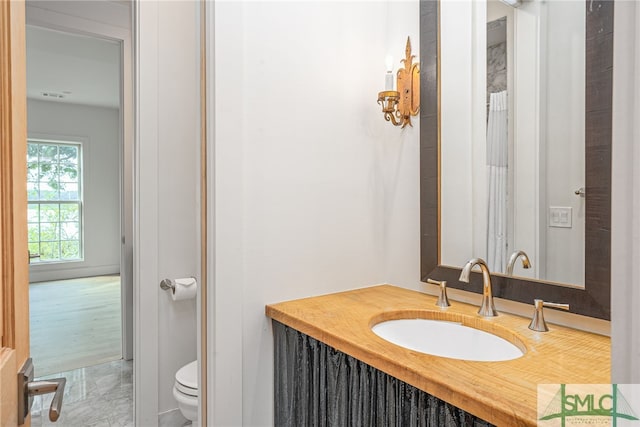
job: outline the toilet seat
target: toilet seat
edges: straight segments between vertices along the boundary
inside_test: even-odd
[[[177,371],[175,377],[175,388],[180,392],[188,396],[198,397],[198,393],[197,360],[184,366]]]
[[[198,397],[198,391],[199,390],[186,387],[180,383],[176,382],[175,385],[176,390],[181,393],[187,396],[192,397]]]
[[[177,402],[179,410],[186,419],[192,421],[192,425],[198,426],[198,378],[198,365],[196,360],[184,366],[177,371],[175,375],[175,382],[173,388],[173,395]]]

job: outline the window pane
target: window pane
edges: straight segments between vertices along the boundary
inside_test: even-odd
[[[78,182],[78,175],[79,169],[77,164],[61,163],[59,166],[58,174],[60,182]]]
[[[39,220],[39,205],[37,204],[30,204],[32,203],[28,204],[28,209],[27,214],[28,212],[28,222],[31,223],[37,223]]]
[[[59,211],[60,205],[56,203],[57,204],[40,204],[40,222],[55,222],[59,221]]]
[[[39,200],[39,197],[38,184],[36,183],[27,182],[27,194],[28,200]]]
[[[61,222],[60,225],[60,240],[79,240],[79,222]]]
[[[59,234],[59,223],[48,223],[40,222],[40,242],[51,242],[56,241],[60,239]]]
[[[60,246],[61,250],[61,259],[80,259],[80,246],[79,241],[62,241]]]
[[[60,246],[59,242],[42,242],[40,245],[40,253],[41,257],[39,258],[43,261],[48,260],[53,260],[60,259]]]
[[[59,155],[58,159],[60,163],[74,164],[78,165],[78,150],[77,146],[63,145],[59,145]]]
[[[27,181],[30,182],[37,182],[39,179],[39,166],[37,162],[38,161],[34,162],[28,162],[27,165]]]
[[[28,248],[29,252],[33,255],[34,254],[39,254],[39,243],[29,243]]]
[[[32,143],[28,143],[27,154],[27,162],[30,163],[37,163],[38,161],[38,156],[39,144]]]
[[[79,213],[80,209],[78,204],[70,204],[66,203],[64,204],[60,204],[60,221],[78,221],[80,216]]]
[[[58,146],[56,145],[43,144],[39,144],[39,150],[38,150],[40,162],[57,162],[58,152]]]
[[[39,185],[39,200],[58,200],[59,193],[57,189],[57,183],[54,183],[55,188],[50,185],[50,183],[42,182]]]
[[[48,160],[44,160],[39,163],[39,181],[43,181],[46,182],[53,178],[55,179],[55,172],[56,163],[52,163],[52,162]]]
[[[60,184],[60,196],[59,200],[79,200],[79,189],[77,183],[67,183],[65,182]]]
[[[55,191],[59,190],[59,176],[61,168],[57,163],[40,163],[40,174],[39,178],[40,186],[40,190],[51,190]],[[44,197],[42,193],[40,197]]]
[[[37,244],[40,240],[40,227],[39,223],[31,223],[29,224],[28,225],[28,240],[29,244],[33,243]]]

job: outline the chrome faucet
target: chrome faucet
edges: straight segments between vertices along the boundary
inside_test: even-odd
[[[498,314],[495,308],[493,300],[491,278],[490,273],[487,265],[485,261],[479,258],[473,258],[463,268],[459,278],[460,281],[468,283],[471,270],[476,264],[480,267],[483,277],[483,293],[482,302],[478,312],[481,316],[488,317],[498,316]]]
[[[550,331],[545,321],[543,311],[543,307],[548,307],[560,309],[569,311],[569,304],[563,304],[546,302],[540,299],[535,299],[534,302],[535,311],[529,326],[529,329],[540,332],[545,332]]]
[[[441,308],[446,308],[451,306],[447,296],[447,281],[436,281],[428,277],[427,282],[431,284],[438,285],[440,288],[440,294],[438,299],[435,305]]]
[[[511,255],[507,265],[506,272],[506,276],[512,276],[515,263],[520,255],[522,258],[522,266],[525,270],[531,268],[531,264],[529,259],[526,253],[521,250],[517,250],[519,251],[514,251]]]

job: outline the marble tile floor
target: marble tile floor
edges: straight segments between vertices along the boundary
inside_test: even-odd
[[[53,394],[36,396],[31,410],[33,427],[57,426],[68,427],[123,427],[134,426],[133,413],[133,361],[118,360],[110,362],[37,378],[42,379],[66,377],[67,381],[64,394],[62,410],[60,418],[54,423],[49,420],[48,414]],[[190,425],[189,421],[177,410],[173,410],[159,416],[158,427],[182,427]]]
[[[61,377],[67,378],[61,415],[57,423],[52,423],[47,417],[53,394],[35,396],[32,408],[32,427],[53,426],[87,427],[94,426],[119,427],[134,426],[133,417],[133,361],[118,360],[110,362],[42,377],[37,379],[43,379]]]
[[[160,414],[159,417],[158,427],[188,427],[193,424],[185,418],[178,409],[170,411]]]

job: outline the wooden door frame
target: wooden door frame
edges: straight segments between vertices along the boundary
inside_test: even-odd
[[[29,355],[28,269],[26,175],[26,53],[25,30],[25,4],[23,0],[1,0],[0,5],[0,244],[2,255],[0,266],[1,281],[0,285],[1,293],[2,347],[0,351],[0,401],[0,425],[17,425],[17,372]],[[24,425],[31,424],[29,416]]]

